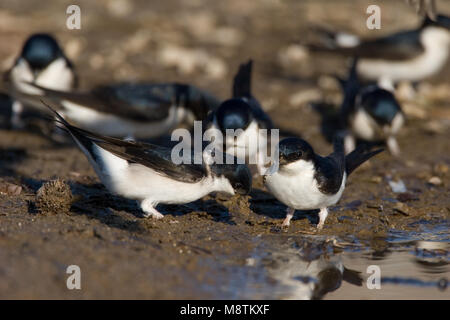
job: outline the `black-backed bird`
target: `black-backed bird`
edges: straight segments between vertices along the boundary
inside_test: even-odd
[[[219,106],[220,101],[211,94],[192,85],[172,83],[125,82],[114,84],[98,86],[87,92],[68,92],[53,90],[34,85],[40,92],[33,96],[27,96],[39,103],[42,97],[54,101],[60,114],[80,127],[100,134],[119,138],[138,139],[154,138],[169,133],[184,121],[192,126],[194,120],[204,121],[209,112]]]
[[[172,161],[171,149],[152,144],[129,141],[104,136],[81,129],[71,125],[53,109],[56,116],[56,122],[69,133],[88,159],[101,181],[111,193],[139,201],[145,217],[161,218],[164,216],[155,208],[159,203],[168,204],[180,204],[192,202],[212,192],[221,192],[231,195],[236,193],[245,194],[251,190],[252,176],[247,166],[243,164],[210,164],[211,156],[206,151],[201,154],[203,160],[201,164],[179,163]]]
[[[25,43],[19,56],[12,67],[4,75],[4,82],[6,86],[7,93],[11,95],[14,99],[12,110],[11,124],[16,129],[24,126],[21,116],[25,106],[31,106],[42,110],[46,110],[41,103],[37,103],[33,100],[28,100],[24,97],[29,94],[35,94],[39,91],[29,83],[36,84],[43,87],[58,90],[65,91],[73,89],[77,84],[77,78],[72,64],[65,55],[55,38],[49,34],[39,33],[29,37]]]
[[[339,201],[344,191],[348,175],[364,162],[382,151],[382,149],[370,152],[366,152],[362,145],[345,157],[342,139],[335,139],[333,153],[326,157],[316,154],[310,144],[304,140],[297,138],[285,138],[279,142],[278,147],[279,155],[272,165],[278,166],[278,170],[271,170],[272,174],[264,176],[264,183],[269,192],[275,196],[278,200],[288,206],[287,215],[282,225],[288,227],[296,209],[303,210],[309,210],[320,209],[318,229],[322,228],[328,213],[327,207],[334,205]]]
[[[209,115],[207,120],[206,129],[214,129],[220,131],[224,139],[215,141],[215,147],[222,151],[241,159],[247,160],[250,164],[258,164],[262,157],[260,153],[267,151],[264,148],[268,146],[268,136],[273,126],[271,119],[263,110],[259,102],[251,93],[251,85],[252,59],[246,63],[241,64],[237,73],[234,78],[232,93],[233,98],[225,101],[213,112]],[[267,129],[265,132],[259,129]]]
[[[345,137],[344,141],[346,154],[350,153],[355,148],[356,142],[356,138],[371,142],[385,142],[390,152],[395,156],[400,155],[400,149],[397,142],[396,136],[405,123],[405,116],[399,103],[393,93],[376,85],[362,86],[358,80],[356,69],[358,63],[355,59],[350,70],[347,80],[340,80],[344,94],[344,98],[341,106],[341,110],[340,114]]]
[[[448,59],[450,48],[450,18],[443,15],[437,15],[435,20],[426,17],[417,29],[399,32],[379,38],[363,40],[357,37],[329,31],[323,32],[325,41],[324,45],[309,45],[310,49],[314,51],[324,51],[352,57],[357,57],[361,60],[357,67],[358,74],[366,80],[376,81],[384,87],[391,87],[401,81],[418,82],[435,74],[442,70]]]

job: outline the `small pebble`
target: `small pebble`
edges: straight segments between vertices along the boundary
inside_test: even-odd
[[[396,181],[391,180],[391,181],[388,182],[391,188],[394,193],[403,193],[407,192],[406,186],[402,180]]]
[[[255,264],[255,259],[253,258],[247,258],[245,261],[246,266],[254,266]]]
[[[409,207],[405,204],[401,202],[397,202],[395,206],[394,205],[394,210],[406,216],[409,216]]]
[[[440,185],[442,184],[442,180],[438,177],[436,176],[431,177],[428,181],[428,183],[435,185]]]

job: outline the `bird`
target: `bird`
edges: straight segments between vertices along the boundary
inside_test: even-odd
[[[32,96],[28,95],[27,99],[32,99],[37,103],[43,98],[49,99],[55,102],[59,113],[72,122],[82,128],[101,134],[118,138],[137,139],[146,139],[153,138],[169,133],[179,125],[184,122],[191,124],[196,120],[203,121],[211,110],[217,109],[221,101],[211,94],[192,85],[180,83],[123,82],[119,83],[99,85],[86,92],[72,91],[68,92],[50,89],[34,84],[32,86],[41,92]]]
[[[357,66],[357,59],[354,59],[347,80],[339,79],[344,93],[344,97],[340,111],[341,125],[343,129],[344,143],[346,154],[350,153],[355,147],[355,138],[362,139],[366,141],[375,142],[381,141],[385,142],[391,154],[399,157],[400,151],[397,141],[396,136],[403,126],[405,122],[405,116],[398,101],[393,93],[375,84],[365,86],[360,84],[356,70]]]
[[[334,205],[339,201],[344,191],[348,176],[360,165],[372,157],[383,151],[383,148],[371,152],[366,150],[366,146],[361,145],[348,155],[345,155],[342,138],[334,137],[334,152],[327,156],[323,157],[315,153],[311,145],[306,141],[299,138],[289,137],[281,140],[278,145],[278,159],[273,159],[272,166],[277,166],[277,170],[271,170],[271,174],[265,175],[263,181],[266,188],[274,197],[287,206],[287,214],[282,226],[288,227],[296,209],[303,210],[309,210],[320,209],[317,230],[322,229],[328,214],[327,207]]]
[[[221,137],[226,137],[223,139],[215,139],[212,145],[227,154],[237,157],[238,159],[245,160],[250,164],[260,164],[262,169],[262,153],[268,150],[263,148],[268,146],[268,132],[274,128],[271,119],[263,110],[260,103],[253,95],[251,91],[251,78],[253,61],[249,60],[248,62],[241,64],[233,80],[232,94],[233,98],[223,101],[216,110],[210,113],[206,121],[206,130],[215,130],[221,133]],[[226,134],[231,131],[232,134]]]
[[[309,49],[314,52],[328,52],[361,59],[357,69],[359,75],[367,81],[374,81],[386,88],[391,88],[401,81],[418,82],[439,72],[444,66],[448,59],[450,47],[450,17],[443,15],[437,15],[435,20],[426,16],[418,28],[411,30],[402,31],[378,38],[365,40],[353,35],[345,34],[328,30],[323,32],[325,41],[324,45],[308,44]]]
[[[346,267],[340,254],[328,255],[327,252],[330,246],[325,243],[308,240],[302,240],[296,239],[295,246],[291,243],[286,244],[286,239],[283,239],[283,243],[277,244],[277,250],[272,251],[268,262],[266,260],[267,271],[280,285],[276,291],[280,296],[275,298],[298,300],[322,299],[328,293],[337,290],[345,281],[347,285],[352,285],[361,287],[363,283],[363,279],[360,272]]]
[[[21,52],[14,64],[9,70],[4,73],[3,80],[7,93],[13,97],[11,124],[13,128],[22,128],[24,125],[21,115],[25,107],[33,107],[39,110],[45,109],[41,103],[37,103],[33,100],[28,100],[24,97],[29,94],[35,94],[38,90],[29,84],[35,84],[47,88],[66,91],[76,88],[78,83],[78,78],[72,63],[66,56],[56,39],[52,35],[45,33],[37,33],[31,35],[24,44]]]
[[[210,163],[212,158],[208,152],[202,152],[202,164],[183,163],[177,164],[172,160],[171,149],[153,144],[118,139],[97,134],[69,124],[48,102],[42,101],[55,115],[55,120],[63,129],[67,131],[87,158],[101,181],[112,194],[139,201],[144,217],[160,219],[164,216],[155,208],[159,203],[168,204],[180,204],[192,202],[203,197],[212,192],[220,192],[230,195],[249,193],[252,185],[252,176],[246,164],[222,164]]]

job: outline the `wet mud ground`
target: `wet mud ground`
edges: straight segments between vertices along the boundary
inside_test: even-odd
[[[396,159],[386,152],[369,161],[350,176],[342,199],[331,210],[323,230],[316,233],[316,212],[297,212],[288,230],[280,228],[285,208],[265,191],[260,178],[254,180],[254,189],[249,196],[228,198],[214,194],[191,204],[158,207],[165,217],[158,221],[142,218],[140,210],[133,201],[110,195],[101,184],[81,151],[71,142],[59,143],[48,138],[49,126],[43,121],[31,118],[27,131],[10,130],[7,124],[8,98],[1,96],[0,163],[0,298],[54,298],[241,299],[284,299],[323,298],[342,299],[450,299],[450,292],[444,279],[450,279],[450,151],[450,64],[443,72],[419,86],[416,97],[403,103],[409,121],[399,136],[402,157]],[[365,29],[367,1],[226,1],[172,1],[115,1],[81,2],[82,30],[70,31],[65,28],[65,6],[59,2],[5,1],[0,9],[0,61],[4,70],[12,63],[25,38],[33,31],[52,31],[62,42],[79,73],[82,89],[103,82],[126,80],[185,81],[203,87],[226,99],[230,94],[232,77],[239,63],[251,57],[255,60],[253,84],[254,92],[282,133],[301,136],[309,141],[321,155],[333,150],[325,136],[329,128],[326,117],[340,101],[338,85],[323,74],[346,73],[345,59],[325,55],[309,56],[301,45],[308,35],[308,26],[314,22],[326,23],[370,37],[413,26],[417,20],[415,13],[400,1],[380,4],[383,12],[382,30],[372,31]],[[79,265],[82,275],[82,290],[67,290],[68,265]],[[369,265],[380,266],[382,281],[381,290],[368,290],[366,283]],[[43,197],[38,191],[45,182],[63,178],[59,188]],[[404,182],[406,192],[395,193],[388,182]],[[442,3],[440,9],[450,15],[450,5]],[[323,112],[317,112],[319,105],[330,107]]]

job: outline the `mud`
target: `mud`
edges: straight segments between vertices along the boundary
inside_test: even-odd
[[[286,208],[264,190],[261,179],[255,179],[253,192],[247,197],[214,195],[187,205],[162,205],[158,208],[166,216],[161,220],[145,219],[134,202],[109,194],[101,184],[83,154],[70,142],[55,142],[49,138],[50,129],[46,121],[31,119],[27,130],[15,131],[7,128],[9,100],[2,95],[2,128],[0,132],[0,298],[64,298],[233,299],[368,298],[402,298],[450,299],[445,279],[450,279],[450,170],[449,64],[442,73],[419,86],[417,99],[408,102],[408,123],[398,138],[403,156],[395,158],[385,152],[364,165],[350,176],[342,199],[331,211],[322,231],[317,232],[315,226],[318,220],[316,212],[297,212],[288,230],[280,228]],[[300,136],[311,142],[318,153],[327,154],[332,148],[327,139],[327,118],[340,98],[337,85],[322,74],[345,73],[345,60],[331,56],[307,56],[300,45],[308,33],[308,25],[313,22],[327,23],[367,36],[375,36],[414,25],[415,13],[400,2],[383,3],[383,28],[373,32],[365,28],[366,1],[230,1],[172,1],[129,1],[80,1],[83,17],[81,30],[70,31],[65,28],[65,7],[58,2],[6,1],[0,10],[0,59],[4,68],[10,65],[27,35],[36,31],[53,31],[65,46],[80,75],[82,88],[115,80],[186,81],[210,90],[222,98],[230,96],[232,76],[239,63],[250,57],[255,60],[254,92],[283,134]],[[190,61],[176,64],[166,58],[167,50],[182,51],[181,59],[194,49],[209,54],[207,66]],[[82,273],[82,290],[67,290],[66,267],[78,264]],[[369,290],[366,283],[369,265],[380,266],[382,279],[382,290]],[[393,193],[389,181],[403,181],[407,192]],[[441,10],[450,14],[450,5],[440,1]],[[314,105],[328,106],[327,113],[321,112]]]

